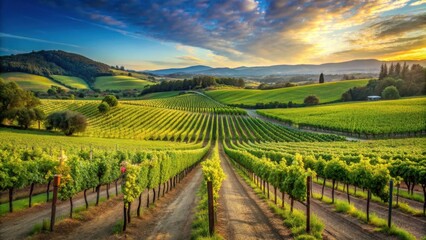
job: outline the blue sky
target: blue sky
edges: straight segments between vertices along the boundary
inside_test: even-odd
[[[58,49],[81,54],[98,61],[113,65],[122,65],[130,69],[140,70],[179,67],[202,64],[217,67],[226,67],[335,62],[356,59],[376,58],[386,60],[407,59],[426,59],[426,0],[333,1],[251,0],[219,0],[213,1],[165,0],[161,1],[147,0],[112,1],[104,0],[81,1],[53,0],[0,0],[0,55],[8,55],[40,50]]]

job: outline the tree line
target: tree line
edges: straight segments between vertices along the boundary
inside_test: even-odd
[[[245,85],[244,80],[240,78],[219,78],[211,76],[197,76],[192,79],[177,80],[163,81],[159,84],[150,86],[142,91],[141,95],[154,92],[174,91],[187,90],[197,89],[201,88],[205,88],[221,84],[222,85],[226,85],[240,87],[244,87]]]
[[[414,64],[410,66],[404,62],[403,66],[399,63],[395,64],[392,63],[388,69],[387,64],[383,64],[379,74],[379,78],[370,80],[366,86],[357,87],[351,88],[342,95],[342,101],[355,101],[366,100],[368,96],[373,95],[381,96],[385,99],[393,99],[401,97],[421,95],[426,94],[426,69],[419,64]]]

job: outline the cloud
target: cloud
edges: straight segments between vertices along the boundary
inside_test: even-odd
[[[412,6],[418,6],[426,3],[426,0],[420,0],[418,1],[413,2],[409,5]]]
[[[114,0],[108,1],[104,0],[82,1],[52,0],[50,4],[58,7],[74,9],[75,13],[80,15],[77,19],[86,18],[89,12],[89,20],[103,23],[90,23],[133,38],[147,37],[179,44],[176,48],[183,51],[184,47],[200,48],[209,50],[215,55],[237,62],[270,63],[298,63],[306,61],[314,62],[329,56],[338,55],[353,48],[356,40],[349,37],[340,37],[349,32],[352,36],[360,27],[364,32],[375,33],[367,35],[363,32],[356,32],[356,35],[364,35],[378,47],[381,40],[373,35],[395,35],[410,31],[410,24],[421,22],[422,18],[407,17],[395,18],[398,23],[387,22],[377,23],[383,13],[404,7],[409,4],[410,0],[378,0],[374,1],[356,0],[323,1],[301,0],[228,0],[214,1],[200,0],[124,1]],[[373,22],[380,25],[361,28]],[[193,57],[191,52],[186,53]],[[120,29],[126,26],[126,30]]]
[[[16,50],[17,49],[12,49],[0,47],[0,52],[2,52],[10,54],[17,54],[24,53],[24,51]]]
[[[376,35],[378,37],[385,37],[399,35],[409,32],[416,31],[423,31],[426,27],[426,13],[424,14],[420,14],[412,16],[410,15],[400,15],[394,16],[390,18],[375,24],[370,27],[373,31],[377,32]]]
[[[45,43],[59,45],[71,47],[78,48],[80,48],[80,46],[72,44],[64,43],[60,42],[52,41],[41,39],[28,37],[16,35],[5,33],[0,32],[0,38],[11,38],[15,39],[24,40],[28,41]]]
[[[126,27],[126,24],[113,18],[110,16],[103,15],[94,13],[90,14],[89,15],[90,19],[101,22],[102,23],[112,26],[119,27]]]

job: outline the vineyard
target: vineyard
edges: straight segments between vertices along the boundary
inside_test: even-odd
[[[286,103],[291,102],[301,104],[307,96],[314,95],[318,97],[321,103],[325,103],[335,101],[340,99],[342,94],[350,88],[357,86],[363,86],[369,81],[367,80],[358,80],[344,81],[320,84],[321,85],[316,84],[303,86],[299,86],[287,88],[282,88],[270,90],[238,89],[227,89],[210,91],[206,91],[207,95],[220,102],[226,104],[231,104],[235,105],[242,104],[253,106],[257,103],[264,103],[275,102]]]
[[[213,182],[215,211],[231,211],[232,205],[221,206],[221,200],[231,203],[230,196],[221,194],[221,186],[229,191],[238,185],[230,187],[229,179],[224,181],[224,171],[235,182],[237,178],[230,167],[229,162],[239,169],[239,174],[255,185],[268,200],[273,196],[273,205],[283,210],[289,227],[294,237],[322,238],[327,234],[323,229],[346,238],[356,237],[344,230],[334,229],[328,224],[334,221],[346,221],[349,225],[365,227],[371,225],[379,228],[382,235],[369,231],[361,233],[385,239],[391,234],[404,239],[421,238],[426,235],[424,220],[426,185],[426,141],[422,138],[350,142],[338,135],[303,132],[248,116],[244,110],[227,106],[201,94],[189,93],[143,100],[122,101],[108,113],[101,114],[97,107],[101,101],[87,100],[42,100],[42,107],[46,113],[67,109],[85,114],[89,123],[85,132],[73,137],[66,137],[55,131],[0,129],[0,189],[8,195],[8,210],[13,212],[15,191],[27,191],[29,207],[31,204],[34,186],[41,186],[49,199],[55,173],[62,176],[58,190],[60,200],[69,202],[68,216],[73,218],[75,199],[84,199],[84,208],[90,211],[88,194],[94,190],[96,205],[100,204],[101,188],[105,188],[107,200],[119,194],[122,205],[114,216],[121,221],[120,228],[134,234],[138,227],[130,220],[133,216],[141,217],[152,204],[174,189],[181,180],[200,170],[198,165],[202,160],[202,171],[205,180]],[[395,181],[394,197],[400,202],[395,205],[393,229],[377,225],[378,217],[385,218],[386,204],[389,200],[389,180]],[[303,227],[308,189],[307,176],[314,178],[311,191],[314,198],[312,232],[305,231]],[[359,209],[361,220],[349,220],[336,211],[320,214],[328,209],[325,202],[329,197],[332,204],[348,204],[350,209]],[[207,237],[205,228],[205,198],[202,197],[193,227],[198,237]],[[414,105],[403,101],[420,101],[423,106],[422,98],[401,100],[401,105]],[[404,127],[413,128],[417,126],[403,119],[406,123]],[[327,107],[309,108],[313,113]],[[412,110],[419,115],[424,114],[418,107]],[[13,233],[0,231],[1,238]],[[233,216],[229,216],[229,226],[233,225]],[[239,186],[239,191],[246,193],[247,189]],[[190,196],[195,199],[195,191]],[[420,121],[414,117],[414,123]],[[362,126],[369,127],[368,122]]]
[[[426,97],[388,101],[336,104],[309,108],[285,109],[280,109],[258,110],[259,114],[302,127],[309,127],[323,129],[328,129],[343,132],[348,132],[358,134],[396,134],[414,132],[422,132],[426,131],[426,124],[424,120],[426,113]]]

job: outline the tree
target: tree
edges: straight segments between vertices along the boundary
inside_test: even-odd
[[[55,112],[49,115],[46,120],[46,129],[50,130],[53,129],[59,129],[63,131],[66,136],[70,136],[74,133],[80,132],[84,132],[87,126],[87,121],[85,116],[80,113],[66,110],[68,111],[60,112]]]
[[[110,110],[110,105],[106,104],[108,103],[102,102],[98,107],[99,112],[103,114],[106,113]]]
[[[28,128],[31,124],[36,119],[34,108],[41,103],[38,98],[36,98],[32,92],[23,90],[14,82],[10,82],[6,83],[0,80],[0,123],[7,119],[11,121],[17,120],[20,127]]]
[[[323,73],[321,73],[319,79],[319,83],[321,83],[319,84],[324,83],[324,77]]]
[[[113,95],[109,95],[105,96],[103,100],[102,101],[102,102],[106,102],[110,107],[114,107],[118,105],[118,101],[116,97]]]
[[[382,95],[381,93],[383,99],[399,99],[400,97],[398,89],[394,86],[388,86],[383,90]]]
[[[307,105],[315,105],[319,104],[319,100],[318,97],[311,95],[309,96],[304,99],[304,103]]]

